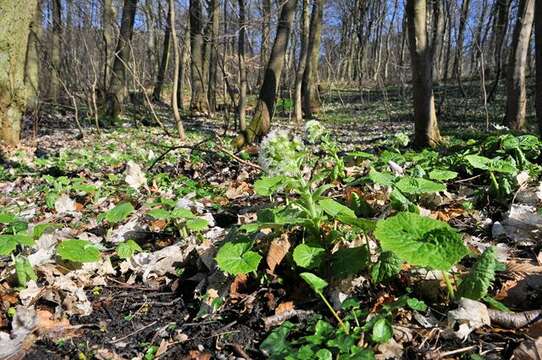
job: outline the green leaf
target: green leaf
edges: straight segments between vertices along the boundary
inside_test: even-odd
[[[170,212],[162,208],[159,208],[151,210],[146,214],[156,219],[161,220],[167,220],[170,218],[171,214]]]
[[[208,221],[202,218],[197,218],[193,219],[189,219],[186,223],[186,228],[191,231],[200,231],[204,230],[208,228]]]
[[[418,178],[407,176],[400,179],[395,185],[402,193],[409,194],[418,194],[438,192],[447,190],[445,184],[435,182],[422,178]]]
[[[396,176],[390,173],[385,173],[379,172],[375,170],[371,170],[368,176],[370,180],[377,184],[387,186],[392,186],[396,178]]]
[[[331,263],[332,274],[337,277],[342,278],[359,273],[367,267],[369,260],[369,255],[366,246],[359,246],[361,247],[346,248],[342,248],[336,251],[332,256]]]
[[[341,204],[334,200],[329,198],[325,198],[318,202],[319,206],[329,215],[333,217],[336,217],[340,215],[344,216],[353,217],[355,218],[356,216],[353,210],[344,205]]]
[[[257,253],[250,250],[252,246],[252,242],[228,242],[220,248],[216,256],[217,263],[221,270],[232,275],[245,274],[257,270],[259,264],[262,257]]]
[[[60,243],[57,247],[57,253],[62,259],[80,263],[91,262],[95,262],[99,260],[101,255],[100,251],[95,245],[88,241],[77,239],[72,240],[65,240]]]
[[[182,218],[186,219],[190,219],[195,218],[195,216],[191,211],[191,210],[184,208],[177,208],[173,210],[172,210],[170,214],[171,218],[176,219]]]
[[[327,322],[323,320],[318,320],[315,326],[315,331],[314,335],[310,335],[305,337],[306,341],[314,345],[320,345],[324,343],[329,337],[331,337],[335,330],[333,326]]]
[[[8,213],[0,213],[0,224],[9,224],[16,221],[17,220],[16,216],[13,215]]]
[[[16,248],[18,243],[12,235],[0,235],[0,255],[3,256],[7,256],[11,254]]]
[[[374,283],[380,283],[388,280],[392,278],[400,272],[403,261],[392,252],[388,251],[385,251],[380,254],[379,260],[371,266],[371,278]]]
[[[481,170],[485,170],[495,172],[510,174],[517,172],[517,168],[509,161],[504,160],[497,158],[491,159],[483,156],[477,155],[468,155],[464,157],[469,163],[473,167]]]
[[[37,280],[37,277],[29,261],[26,257],[22,256],[17,256],[15,259],[15,265],[16,273],[19,285],[25,287],[28,281],[33,280]]]
[[[26,246],[30,246],[34,244],[35,241],[33,237],[23,233],[18,234],[12,235],[15,240],[18,244]]]
[[[316,358],[319,360],[332,360],[333,358],[332,352],[327,349],[320,349],[316,354]]]
[[[489,289],[492,284],[495,277],[496,264],[495,247],[488,247],[474,264],[466,278],[462,281],[458,289],[457,294],[458,298],[465,297],[474,300],[478,300],[484,298],[487,294]]]
[[[427,307],[427,305],[422,301],[415,298],[412,298],[408,297],[406,301],[407,304],[412,310],[421,311],[421,312],[426,311]]]
[[[46,223],[42,224],[37,224],[33,229],[32,233],[32,237],[36,240],[40,238],[44,233],[51,229],[56,229],[61,227],[61,225],[57,224],[53,224]]]
[[[458,173],[453,171],[441,169],[434,169],[436,170],[432,170],[429,174],[429,178],[433,180],[440,181],[446,181],[451,180],[457,177]]]
[[[142,248],[135,241],[130,239],[125,241],[118,244],[116,250],[118,256],[122,259],[127,259],[134,255],[135,253],[143,251],[142,250]]]
[[[311,287],[315,292],[320,294],[323,290],[328,284],[326,281],[313,274],[308,272],[303,272],[305,273],[300,273],[300,275]]]
[[[293,254],[293,259],[297,265],[305,268],[310,269],[318,267],[321,263],[323,259],[325,253],[325,249],[319,246],[304,244],[300,244],[294,249]]]
[[[374,155],[366,152],[360,151],[356,151],[354,152],[350,152],[345,155],[348,157],[352,157],[358,159],[373,159],[374,157]]]
[[[126,203],[121,203],[117,205],[113,208],[107,211],[104,215],[105,220],[112,224],[116,224],[121,222],[127,218],[134,210],[134,208],[131,203],[124,202]]]
[[[280,186],[282,181],[283,181],[283,177],[279,176],[273,177],[265,177],[260,179],[255,182],[254,187],[255,193],[261,196],[269,196],[276,192]]]
[[[392,327],[390,323],[386,318],[382,317],[375,322],[372,329],[372,333],[371,337],[374,342],[381,343],[385,343],[389,341],[393,335],[393,331]]]
[[[467,254],[468,250],[464,244],[459,234],[446,223],[412,213],[403,212],[384,220],[380,220],[377,224],[374,234],[381,244],[384,251],[392,251],[399,257],[413,265],[431,268],[433,269],[447,271]]]
[[[294,351],[290,343],[287,339],[288,336],[292,331],[295,327],[290,321],[286,321],[279,327],[271,332],[271,334],[264,339],[260,346],[260,349],[265,356],[270,359],[275,360],[282,360],[287,356],[293,353]]]

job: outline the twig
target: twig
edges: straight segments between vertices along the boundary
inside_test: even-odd
[[[235,352],[241,357],[246,360],[252,360],[250,356],[244,351],[240,344],[234,343],[236,344],[231,344],[232,347]]]
[[[474,349],[477,348],[477,345],[472,345],[474,346],[470,346],[454,350],[441,353],[438,354],[438,359],[446,358],[446,357],[457,354],[469,351]]]
[[[151,327],[157,323],[159,321],[155,321],[151,323],[129,334],[125,336],[115,340],[109,342],[110,344],[114,344],[126,339],[137,334],[150,327]]]

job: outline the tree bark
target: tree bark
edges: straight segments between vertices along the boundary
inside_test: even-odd
[[[270,122],[273,116],[276,98],[279,85],[290,33],[296,6],[296,0],[287,0],[282,6],[281,12],[278,22],[276,35],[268,64],[267,65],[263,82],[260,91],[253,118],[248,126],[246,131],[240,134],[235,141],[236,147],[241,147],[246,144],[252,143],[258,138],[266,134],[269,130],[270,126]]]
[[[211,27],[209,43],[209,53],[210,51],[209,60],[210,60],[209,65],[208,94],[209,109],[212,114],[216,111],[217,99],[218,62],[218,52],[217,50],[218,44],[217,40],[219,35],[220,25],[220,0],[211,0],[209,5],[210,7],[210,17]]]
[[[180,141],[185,141],[185,133],[179,111],[177,99],[177,90],[179,74],[179,67],[180,63],[179,58],[178,42],[177,37],[175,26],[175,0],[169,0],[169,7],[168,18],[169,22],[168,26],[170,31],[172,42],[174,58],[174,70],[173,87],[171,95],[171,100],[174,117],[178,131]]]
[[[204,75],[203,46],[204,46],[202,9],[201,0],[190,0],[189,12],[190,16],[191,51],[191,86],[192,90],[190,110],[195,115],[204,114],[208,114],[209,108],[205,88]]]
[[[124,0],[123,12],[122,17],[120,31],[114,58],[110,83],[107,100],[107,108],[106,115],[114,122],[122,112],[122,106],[125,94],[126,67],[129,62],[130,54],[130,43],[132,36],[137,4],[137,0]]]
[[[307,59],[302,82],[303,107],[303,111],[306,117],[309,118],[315,117],[320,111],[320,100],[318,88],[318,71],[320,48],[321,33],[323,13],[323,0],[314,0],[311,16],[310,31],[309,35]]]
[[[492,42],[494,51],[493,56],[495,64],[494,63],[495,80],[488,96],[488,102],[492,99],[496,92],[501,75],[503,66],[502,62],[505,39],[508,26],[508,19],[510,10],[511,0],[496,0],[495,5],[497,15],[495,19]]]
[[[51,77],[49,85],[49,99],[54,102],[59,102],[61,84],[59,79],[60,75],[61,51],[61,42],[62,30],[61,15],[62,9],[60,0],[52,0],[52,31],[51,54]]]
[[[264,75],[265,67],[268,61],[270,42],[271,24],[271,0],[261,0],[262,27],[261,30],[261,39],[260,62],[260,67],[261,69],[258,75],[258,84],[261,84]]]
[[[158,17],[160,18],[162,15],[162,10],[161,1],[145,0],[144,10],[146,22],[147,34],[147,52],[149,59],[150,66],[149,71],[150,78],[154,78],[157,68],[156,64],[158,63],[157,48],[157,22],[155,16],[155,12],[153,4],[156,2],[158,3]],[[166,32],[169,25],[169,21],[165,24],[166,28]],[[160,68],[157,69],[160,71]]]
[[[190,58],[190,32],[188,28],[189,27],[185,27],[183,37],[182,55],[181,57],[178,82],[177,99],[179,108],[183,110],[185,109],[184,102],[184,92],[185,76],[186,72],[187,64],[189,64]]]
[[[109,82],[110,74],[110,57],[111,59],[110,49],[112,48],[114,33],[114,22],[115,14],[112,5],[112,0],[103,0],[102,19],[103,34],[102,34],[104,45],[103,78],[102,90],[103,90],[104,95],[107,90]]]
[[[470,0],[463,0],[461,8],[461,12],[459,25],[458,34],[456,42],[456,51],[454,61],[453,70],[453,74],[457,81],[462,94],[465,98],[466,95],[462,86],[462,68],[463,58],[464,36],[465,28],[468,21],[468,17],[470,5]]]
[[[297,70],[296,72],[295,87],[294,110],[295,121],[300,124],[303,119],[302,102],[302,82],[307,60],[307,46],[309,39],[310,24],[309,5],[309,0],[303,0],[302,19],[300,35],[300,51]]]
[[[37,110],[39,103],[39,94],[40,96],[39,87],[40,64],[39,51],[39,45],[42,32],[42,14],[39,2],[38,3],[30,27],[26,54],[25,67],[24,80],[28,93],[27,110],[32,111]]]
[[[517,18],[513,36],[511,53],[509,59],[507,79],[507,98],[506,117],[509,127],[515,130],[520,130],[525,128],[526,98],[525,73],[526,62],[534,16],[534,4],[535,0],[520,0]]]
[[[415,126],[415,145],[419,147],[436,146],[440,141],[440,134],[438,126],[434,102],[432,73],[433,67],[432,61],[433,57],[433,51],[430,46],[428,39],[426,20],[427,16],[427,7],[426,0],[407,0],[406,7],[407,22],[408,29],[411,58],[413,89],[413,95]]]
[[[172,31],[170,26],[171,22],[170,15],[171,17],[171,11],[168,11],[167,19],[167,23],[165,25],[163,48],[163,51],[159,68],[152,96],[154,101],[160,101],[161,97],[161,94],[164,82],[166,72],[168,67],[170,46],[171,35]]]
[[[10,145],[16,145],[20,142],[21,118],[25,110],[28,93],[24,80],[25,70],[25,60],[31,23],[35,18],[35,13],[37,6],[37,0],[22,0],[18,1],[0,1],[0,29],[3,29],[0,33],[0,66],[0,141]]]
[[[535,21],[535,36],[536,58],[536,93],[535,97],[536,113],[539,130],[539,133],[542,134],[542,0],[536,0]]]
[[[245,63],[245,45],[246,29],[245,6],[244,0],[238,0],[239,10],[239,18],[238,53],[239,81],[239,89],[238,116],[239,128],[242,132],[246,130],[246,119],[247,87],[247,73]]]

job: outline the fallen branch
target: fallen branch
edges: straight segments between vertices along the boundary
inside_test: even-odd
[[[542,310],[538,310],[528,311],[517,313],[511,313],[488,309],[489,316],[492,324],[495,324],[507,329],[519,329],[535,322],[542,319]]]

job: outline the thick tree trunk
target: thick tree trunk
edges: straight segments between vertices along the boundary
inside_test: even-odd
[[[167,21],[164,33],[163,51],[159,69],[158,70],[157,77],[154,88],[152,97],[154,101],[161,101],[161,94],[164,82],[166,72],[168,67],[170,46],[171,34],[172,33],[170,25],[171,23],[170,19],[171,11],[168,11]]]
[[[239,91],[238,114],[239,129],[242,131],[246,131],[246,114],[247,92],[247,73],[245,63],[245,45],[246,29],[245,6],[244,0],[238,0],[239,8],[239,18],[238,53],[239,81]]]
[[[0,1],[0,30],[0,55],[0,102],[0,141],[14,146],[20,142],[21,121],[22,114],[25,110],[28,93],[24,80],[25,74],[25,60],[31,23],[35,18],[35,13],[37,6],[37,0],[21,0],[17,1]]]
[[[307,118],[311,118],[317,115],[320,110],[320,98],[318,88],[318,69],[320,54],[320,46],[323,11],[324,4],[323,0],[314,0],[311,16],[310,31],[309,35],[307,59],[302,82],[303,112]]]
[[[112,121],[116,120],[122,111],[122,106],[125,94],[126,66],[128,65],[130,56],[130,43],[133,32],[133,28],[137,5],[137,0],[124,0],[123,12],[122,17],[120,31],[114,58],[109,89],[107,99],[107,110],[106,114]]]
[[[536,57],[536,96],[535,94],[536,102],[536,112],[538,125],[539,129],[539,133],[542,134],[542,0],[536,0],[535,21],[535,35]]]
[[[219,35],[220,25],[220,0],[211,0],[209,5],[210,7],[210,17],[211,27],[209,43],[209,53],[210,51],[209,59],[208,94],[209,109],[212,114],[216,111],[217,99],[218,64],[218,52],[217,50],[218,44],[217,40]]]
[[[37,110],[39,103],[39,79],[40,69],[39,46],[42,30],[42,14],[40,4],[38,2],[32,22],[30,26],[30,30],[29,34],[26,54],[24,80],[28,93],[27,110],[32,111]]]
[[[191,86],[192,90],[190,110],[194,115],[204,114],[208,114],[209,108],[205,88],[205,76],[203,56],[204,55],[203,48],[204,44],[203,29],[203,17],[201,0],[190,0],[190,8],[189,6],[190,20],[191,48]]]
[[[61,84],[60,79],[61,49],[61,42],[62,30],[61,15],[62,9],[60,0],[52,0],[52,31],[51,54],[51,77],[49,85],[49,99],[54,102],[59,102]]]
[[[507,99],[506,116],[507,122],[510,128],[517,130],[525,128],[526,98],[525,73],[526,62],[534,16],[534,6],[535,0],[520,0],[516,24],[514,30],[512,46],[508,65],[507,86]]]
[[[413,94],[415,125],[415,145],[421,147],[429,146],[434,148],[440,141],[440,134],[438,126],[434,102],[432,73],[433,67],[432,61],[433,57],[433,52],[430,46],[428,39],[426,20],[427,14],[427,7],[426,0],[407,0],[406,6],[406,10],[412,68]]]
[[[294,106],[294,115],[297,123],[301,123],[303,118],[302,103],[302,82],[307,60],[307,46],[309,39],[310,23],[309,4],[309,0],[303,0],[302,18],[300,36],[300,51],[298,64],[296,72]]]
[[[262,27],[261,30],[261,39],[260,62],[260,67],[261,69],[258,75],[258,85],[262,83],[262,79],[264,75],[265,67],[268,61],[270,43],[271,25],[271,0],[261,0]]]
[[[269,61],[267,65],[263,82],[255,109],[254,116],[247,128],[247,130],[239,135],[235,142],[236,146],[240,147],[248,143],[251,143],[268,132],[270,127],[270,122],[273,116],[276,98],[280,80],[292,24],[296,6],[296,0],[288,0],[283,3],[278,23],[276,35]]]
[[[103,81],[102,88],[104,95],[107,90],[109,82],[110,74],[110,62],[112,57],[110,52],[112,48],[114,33],[114,22],[115,14],[112,5],[112,0],[104,0],[103,3],[102,15],[103,41],[104,50],[103,73]]]
[[[169,0],[169,4],[168,21],[169,19],[168,27],[170,30],[172,40],[174,59],[174,70],[173,87],[171,97],[172,108],[176,125],[178,130],[179,138],[181,141],[185,140],[185,133],[179,111],[177,99],[177,90],[179,74],[179,67],[180,63],[179,58],[178,43],[176,31],[175,26],[175,0]]]

